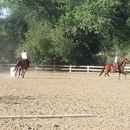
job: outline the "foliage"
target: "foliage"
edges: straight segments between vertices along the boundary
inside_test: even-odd
[[[117,52],[121,58],[128,56],[129,58],[129,47],[128,49],[130,39],[129,35],[130,31],[130,0],[123,0],[125,1],[117,0],[67,0],[10,0],[4,0],[1,5],[4,7],[10,8],[11,12],[10,16],[5,19],[0,28],[0,39],[1,37],[0,47],[4,47],[7,46],[7,49],[3,51],[1,50],[0,56],[2,57],[1,60],[6,58],[7,61],[11,61],[13,60],[16,53],[19,58],[22,49],[27,49],[25,50],[29,53],[29,57],[32,63],[47,63],[54,64],[52,63],[61,64],[102,64],[105,62],[112,62],[113,58]],[[14,55],[15,50],[17,51]]]
[[[63,30],[60,28],[55,28],[51,27],[51,24],[47,22],[40,22],[37,26],[37,23],[30,29],[26,35],[26,41],[22,46],[18,47],[20,48],[16,51],[21,52],[23,48],[24,49],[29,52],[29,57],[33,63],[56,63],[54,62],[60,63],[65,62],[69,62],[67,56],[68,58],[70,54],[73,46],[72,42],[68,39],[63,37]]]

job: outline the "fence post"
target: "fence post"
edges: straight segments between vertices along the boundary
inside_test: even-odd
[[[71,66],[70,64],[69,71],[70,73],[71,71]]]
[[[55,72],[55,64],[54,62],[53,68],[53,72]]]
[[[87,73],[89,73],[89,66],[87,66]]]
[[[0,72],[2,72],[2,64],[0,64]]]

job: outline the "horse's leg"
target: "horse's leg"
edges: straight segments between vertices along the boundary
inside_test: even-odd
[[[23,78],[24,73],[24,69],[24,68],[20,70],[22,70],[21,77]]]
[[[118,79],[120,79],[121,70],[120,72],[119,70],[119,75]]]
[[[105,80],[106,78],[107,80],[106,75],[109,76],[110,79],[109,73],[108,75],[108,71],[106,71],[105,74]]]
[[[120,79],[120,75],[121,73],[125,75],[125,81],[127,77],[127,74],[123,72],[122,71],[119,75],[119,79]]]
[[[20,68],[19,71],[19,76],[20,78],[20,73],[22,68]]]
[[[125,80],[126,78],[126,76],[127,74],[123,72],[121,73],[125,75]]]
[[[18,70],[19,72],[19,67],[17,67],[15,74],[16,77]]]
[[[118,78],[119,80],[120,78],[120,73]]]
[[[26,74],[26,69],[25,69],[22,76],[24,79],[25,72]]]
[[[125,75],[125,80],[126,78],[126,73]]]
[[[106,80],[106,73],[107,75],[106,71],[104,74]]]
[[[18,67],[15,72],[15,77],[17,75]]]
[[[15,77],[17,74],[18,68],[17,68],[13,71],[15,71]]]
[[[24,77],[24,73],[25,73],[23,68],[22,75],[21,75],[23,79]]]
[[[107,72],[107,74],[109,77],[110,79],[110,76]]]
[[[22,71],[21,76],[23,76],[24,70],[23,68]]]

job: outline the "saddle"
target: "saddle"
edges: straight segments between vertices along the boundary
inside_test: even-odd
[[[29,68],[29,60],[27,59],[21,59],[25,61],[26,61],[26,62]]]
[[[116,66],[116,63],[113,63],[113,66]]]

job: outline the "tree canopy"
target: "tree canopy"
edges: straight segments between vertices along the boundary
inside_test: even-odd
[[[125,1],[117,0],[10,0],[5,0],[1,2],[1,7],[10,8],[10,15],[4,19],[0,19],[0,62],[15,62],[16,58],[20,57],[21,53],[23,49],[28,52],[31,63],[40,64],[46,63],[47,64],[85,64],[102,64],[105,62],[113,62],[112,60],[117,52],[121,58],[125,57],[130,58],[129,51],[129,43],[130,39],[129,35],[130,31],[130,0],[123,0]]]

